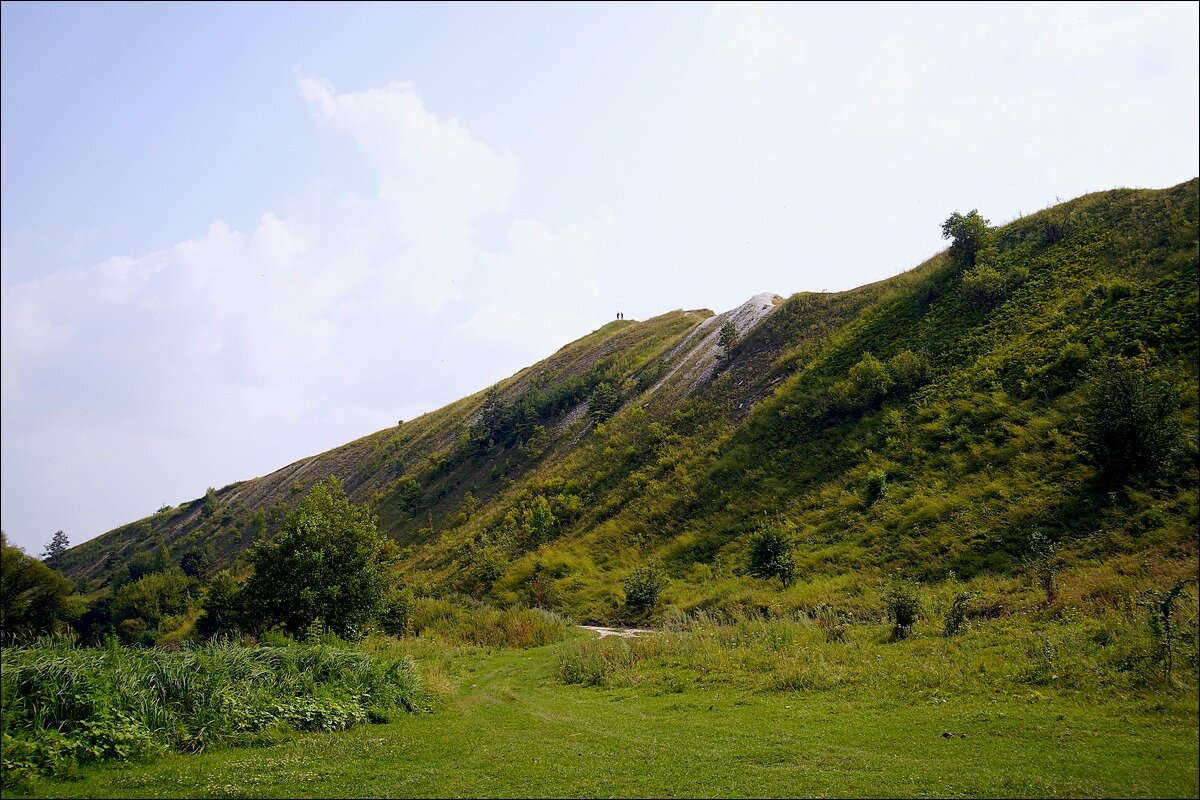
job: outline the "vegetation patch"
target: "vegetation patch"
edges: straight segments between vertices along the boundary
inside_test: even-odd
[[[414,712],[429,708],[429,696],[411,659],[385,659],[341,646],[318,644],[246,647],[231,642],[173,648],[139,649],[120,646],[114,641],[104,648],[80,648],[67,641],[46,639],[27,646],[2,649],[3,745],[2,776],[5,787],[23,784],[36,774],[71,774],[80,764],[113,759],[135,759],[174,750],[193,753],[231,745],[273,741],[289,731],[334,731],[372,720],[385,720],[391,711]]]

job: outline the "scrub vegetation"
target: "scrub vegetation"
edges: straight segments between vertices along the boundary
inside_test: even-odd
[[[845,292],[758,296],[732,312],[676,311],[645,321],[617,320],[477,395],[257,478],[208,492],[70,549],[56,546],[48,565],[4,545],[4,780],[57,794],[372,794],[657,794],[973,794],[1196,795],[1198,484],[1199,181],[1168,189],[1098,192],[995,227],[979,211],[953,212],[942,227],[949,249],[900,276]],[[233,714],[206,725],[195,704],[163,697],[165,712],[94,701],[70,723],[30,699],[52,695],[32,678],[41,664],[89,664],[81,674],[165,674],[183,663],[255,663],[264,652],[346,659],[375,676],[402,669],[413,695],[382,700],[343,674],[328,684],[272,677],[278,713],[251,731]],[[87,766],[78,785],[50,779],[95,759],[151,754],[141,734],[188,753],[287,728],[289,739],[260,751],[162,757],[110,786]],[[375,715],[381,724],[337,734],[349,760],[314,769],[305,730],[341,728]],[[575,622],[656,628],[648,637],[591,639]],[[328,701],[337,725],[311,727],[287,710]],[[679,742],[632,777],[625,772],[655,736]],[[268,775],[270,757],[294,759],[307,784]],[[122,753],[91,734],[99,725],[132,735]],[[903,736],[945,726],[906,750]],[[468,764],[456,777],[442,771],[451,757]],[[503,732],[522,731],[520,754]],[[391,716],[389,708],[435,713]],[[747,726],[766,738],[742,740]]]

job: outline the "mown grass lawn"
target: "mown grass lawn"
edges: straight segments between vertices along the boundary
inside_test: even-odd
[[[554,669],[561,644],[520,651],[497,651],[466,661],[456,688],[434,714],[403,717],[387,725],[363,725],[342,733],[299,735],[275,746],[165,757],[149,763],[89,768],[75,781],[37,781],[33,794],[48,797],[252,797],[664,796],[982,796],[1197,797],[1197,715],[1192,703],[1039,693],[951,696],[865,696],[848,692],[752,692],[713,687],[600,689],[561,685]]]

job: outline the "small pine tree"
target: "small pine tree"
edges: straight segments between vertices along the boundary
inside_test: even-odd
[[[69,541],[67,536],[62,530],[58,530],[54,534],[51,540],[46,546],[43,553],[43,561],[52,561],[58,559],[66,552],[69,547]]]
[[[718,342],[723,351],[723,355],[727,355],[737,342],[738,338],[738,332],[735,324],[731,320],[725,322],[720,329]]]

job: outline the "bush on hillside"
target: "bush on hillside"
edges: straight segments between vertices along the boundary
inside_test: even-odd
[[[785,588],[795,583],[797,566],[795,554],[795,525],[788,520],[780,518],[773,521],[762,523],[751,538],[749,553],[749,570],[752,575],[766,579],[778,578]]]
[[[1131,480],[1153,480],[1167,473],[1181,450],[1182,436],[1178,392],[1171,377],[1161,370],[1152,368],[1146,354],[1128,358],[1119,356],[1109,359],[1095,369],[1087,385],[1084,415],[1085,449],[1099,471],[1102,481],[1111,486],[1119,486]]]

